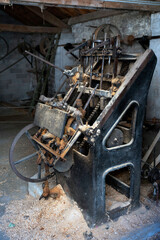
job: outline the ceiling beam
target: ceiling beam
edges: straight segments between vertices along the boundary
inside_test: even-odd
[[[91,9],[115,9],[134,10],[156,12],[160,11],[160,2],[158,1],[134,0],[134,2],[132,2],[128,0],[117,0],[119,1],[111,0],[112,1],[104,0],[20,0],[22,1],[16,0],[0,0],[0,4],[5,4],[9,2],[11,5],[16,4],[27,5],[38,6],[43,7],[43,5],[49,6],[64,7],[84,8]]]
[[[10,32],[27,33],[57,33],[62,31],[62,29],[61,28],[53,27],[49,27],[33,26],[20,25],[8,24],[0,24],[0,32]]]
[[[129,11],[121,10],[113,10],[108,9],[104,10],[100,10],[93,12],[89,13],[74,17],[71,17],[68,21],[68,25],[73,25],[78,23],[87,22],[93,20],[102,18],[107,17],[113,16],[121,14],[128,12]]]
[[[42,13],[40,8],[26,6],[26,8],[32,12],[36,15],[40,17],[52,25],[63,28],[68,28],[68,25],[66,24],[58,18],[46,10],[45,9]]]

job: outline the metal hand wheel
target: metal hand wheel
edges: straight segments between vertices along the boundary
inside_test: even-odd
[[[9,161],[12,169],[19,178],[28,182],[41,182],[45,181],[55,175],[54,171],[47,176],[42,177],[41,173],[43,169],[42,168],[43,162],[40,163],[42,164],[37,164],[37,158],[39,154],[44,156],[45,157],[42,150],[44,150],[32,139],[32,135],[34,135],[37,131],[38,127],[37,127],[32,123],[23,128],[16,136],[13,141],[10,150],[9,157]],[[37,178],[33,178],[31,177],[37,173],[38,171]],[[31,176],[24,176],[28,174],[28,169],[30,170],[29,175]]]

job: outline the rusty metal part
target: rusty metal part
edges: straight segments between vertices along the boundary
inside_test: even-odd
[[[42,198],[46,198],[44,199],[48,198],[50,190],[49,189],[49,183],[47,179],[44,184],[43,192],[39,199],[40,201]],[[49,167],[46,163],[45,165],[45,175],[46,177],[49,176],[50,172],[49,171]]]
[[[124,80],[124,78],[123,77],[119,78],[121,77],[115,77],[117,78],[112,78],[111,83],[112,84],[111,87],[111,93],[113,97],[121,85]]]
[[[58,161],[60,159],[64,159],[64,158],[69,151],[77,140],[81,134],[81,133],[82,132],[77,130],[70,140],[67,144],[65,148],[60,155],[59,159],[58,157],[57,160]]]
[[[38,144],[42,147],[49,152],[54,156],[59,158],[60,154],[59,154],[51,148],[40,142],[39,139],[38,139],[34,136],[31,138]],[[57,140],[56,143],[58,143],[58,142]],[[60,144],[56,144],[58,145]]]
[[[58,185],[56,186],[49,190],[51,191],[49,193],[52,198],[56,199],[60,198],[60,195],[61,197],[64,193],[62,188],[61,185]]]

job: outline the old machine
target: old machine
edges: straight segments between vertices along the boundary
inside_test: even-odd
[[[76,201],[83,210],[86,217],[91,223],[96,223],[101,222],[110,217],[116,217],[127,211],[139,206],[141,167],[141,156],[142,128],[148,91],[156,63],[156,57],[152,50],[147,49],[143,54],[132,54],[122,50],[125,43],[129,45],[133,39],[133,35],[123,38],[116,27],[108,24],[105,24],[96,29],[91,40],[85,41],[79,46],[69,51],[71,53],[78,49],[80,63],[73,70],[66,70],[63,72],[69,79],[69,90],[65,95],[58,92],[51,98],[41,96],[37,105],[35,114],[34,123],[27,126],[20,131],[13,141],[10,151],[10,163],[12,168],[16,175],[24,180],[31,182],[38,182],[45,181],[43,195],[43,197],[47,197],[49,193],[48,179],[56,174],[57,183],[61,184],[66,192]],[[113,208],[107,207],[107,199],[106,190],[110,187],[125,196],[127,200],[124,204],[117,205]],[[25,175],[25,169],[21,174],[18,168],[22,163],[29,164],[33,168],[33,163],[37,164],[38,170],[37,178],[23,176]],[[26,156],[21,157],[14,152],[20,147],[23,147],[26,155],[25,142],[24,137],[30,141],[32,146],[28,151]],[[121,175],[128,176],[126,181],[126,177],[122,178]],[[44,173],[40,173],[43,169]]]

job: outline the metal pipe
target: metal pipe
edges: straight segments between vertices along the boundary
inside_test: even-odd
[[[78,98],[79,100],[85,90],[86,87],[88,83],[86,83],[83,87],[83,89],[81,90],[73,104],[73,107],[75,107],[76,103],[76,101]]]

